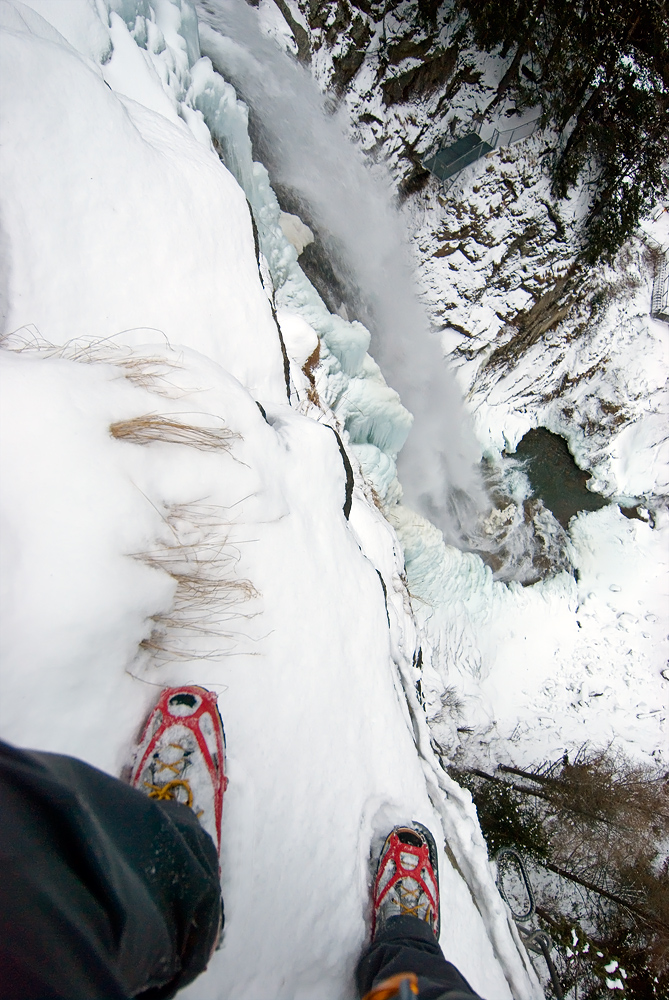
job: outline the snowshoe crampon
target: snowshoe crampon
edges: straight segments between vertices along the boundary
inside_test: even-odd
[[[203,828],[210,834],[220,854],[222,801],[227,784],[225,773],[225,736],[215,694],[197,686],[185,686],[164,690],[147,721],[137,747],[129,783],[157,800],[175,800],[193,809]]]
[[[387,837],[378,858],[372,893],[372,936],[392,916],[408,915],[417,917],[427,922],[438,939],[440,926],[440,916],[437,849],[433,836],[428,829],[421,824],[415,822],[410,825],[395,827]]]

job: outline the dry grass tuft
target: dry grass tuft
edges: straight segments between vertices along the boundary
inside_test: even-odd
[[[138,644],[156,665],[176,660],[217,659],[230,651],[230,646],[245,637],[233,628],[233,622],[254,617],[257,611],[245,612],[243,606],[259,596],[250,580],[236,578],[235,570],[241,554],[229,538],[230,524],[227,508],[197,501],[164,505],[159,511],[174,540],[167,542],[159,541],[150,551],[135,553],[131,556],[152,569],[168,574],[176,584],[171,610],[150,617],[150,635]],[[75,339],[63,345],[50,344],[35,327],[26,327],[2,338],[0,346],[7,350],[88,364],[114,365],[132,385],[174,400],[195,390],[173,385],[168,377],[184,367],[169,357],[141,354],[110,339]],[[183,445],[207,452],[224,451],[230,454],[233,441],[242,439],[216,416],[199,413],[197,417],[219,425],[207,427],[181,421],[182,414],[147,414],[110,424],[110,433],[115,439],[141,445],[157,442]]]
[[[241,605],[259,596],[250,580],[235,578],[234,572],[239,559],[239,552],[220,528],[225,523],[219,508],[195,503],[168,506],[165,519],[174,534],[174,543],[159,543],[153,550],[134,554],[134,558],[154,569],[167,573],[177,583],[171,610],[151,617],[152,629],[150,636],[140,643],[140,648],[150,653],[156,661],[218,658],[239,635],[231,627],[232,621],[254,617],[253,613],[242,613]]]
[[[309,382],[309,389],[307,393],[308,399],[315,405],[320,407],[320,401],[316,386],[315,375],[315,370],[318,366],[320,362],[320,340],[316,348],[303,365],[302,370]]]
[[[385,505],[379,494],[375,488],[369,483],[369,488],[374,505],[385,517]]]
[[[178,388],[170,382],[168,376],[174,372],[182,370],[182,366],[174,362],[158,356],[141,356],[128,353],[120,356],[107,358],[105,363],[110,363],[121,369],[122,377],[135,386],[158,395],[168,398],[177,398],[187,394],[188,390]]]
[[[43,357],[58,358],[88,364],[109,364],[120,369],[121,377],[138,387],[167,398],[179,398],[189,391],[174,385],[170,380],[171,374],[184,369],[177,361],[158,355],[139,355],[131,348],[114,342],[112,338],[76,338],[62,345],[56,345],[48,341],[34,328],[26,327],[3,338],[0,346],[16,353],[37,353]]]
[[[146,414],[141,416],[127,420],[116,422],[110,425],[110,433],[114,438],[135,444],[144,445],[157,442],[185,445],[204,451],[230,450],[232,441],[240,439],[240,435],[226,427],[210,428],[183,423],[170,415]]]

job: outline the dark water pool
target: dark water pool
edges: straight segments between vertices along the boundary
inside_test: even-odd
[[[606,506],[610,501],[587,489],[586,485],[591,476],[578,468],[563,438],[550,432],[544,428],[531,429],[519,442],[514,457],[527,462],[526,471],[535,496],[541,498],[562,526],[567,529],[570,518],[581,510],[594,511]]]

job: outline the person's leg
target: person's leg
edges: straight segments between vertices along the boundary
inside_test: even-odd
[[[386,839],[376,865],[372,894],[372,941],[361,957],[356,970],[357,985],[360,996],[369,1000],[383,1000],[418,993],[420,1000],[481,1000],[462,975],[444,956],[438,943],[440,920],[439,886],[436,844],[429,830],[417,822],[407,826],[400,826],[393,829]]]
[[[386,981],[403,973],[414,973],[417,977],[419,1000],[481,1000],[453,964],[446,960],[434,934],[428,924],[414,916],[401,915],[390,918],[378,932],[358,963],[356,977],[359,995],[363,997],[377,989]]]
[[[53,754],[23,751],[0,743],[0,795],[2,803],[0,830],[0,997],[10,1000],[48,1000],[52,998],[102,1000],[142,996],[143,1000],[168,998],[204,970],[217,940],[221,918],[217,849],[190,809],[174,801],[156,802],[118,780],[75,759]]]

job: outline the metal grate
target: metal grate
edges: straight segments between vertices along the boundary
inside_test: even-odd
[[[503,146],[507,146],[531,135],[539,127],[540,117],[504,130],[494,129],[489,137],[485,139],[477,133],[469,133],[447,146],[441,146],[434,152],[429,153],[422,162],[422,166],[443,182],[453,177],[463,169],[483,156]]]
[[[436,153],[429,156],[423,161],[423,166],[439,179],[444,181],[456,174],[466,166],[474,162],[487,153],[493,151],[494,146],[483,140],[477,133],[469,133],[452,144],[446,147],[441,147]]]

